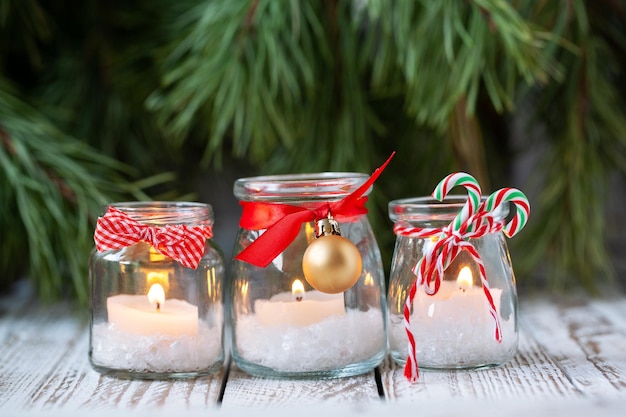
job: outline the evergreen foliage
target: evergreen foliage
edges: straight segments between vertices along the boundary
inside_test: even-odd
[[[185,182],[197,169],[219,170],[227,157],[253,164],[260,173],[331,171],[371,172],[394,149],[398,154],[378,182],[372,197],[372,218],[388,269],[394,238],[385,208],[390,199],[429,194],[439,178],[454,170],[466,170],[478,178],[486,192],[510,184],[511,122],[532,110],[528,132],[545,131],[545,137],[526,137],[528,147],[541,142],[548,149],[541,162],[546,166],[518,188],[538,184],[529,229],[512,241],[519,281],[531,282],[538,265],[548,261],[547,285],[554,290],[580,285],[592,291],[599,282],[611,280],[612,270],[606,247],[604,210],[610,175],[626,173],[626,5],[620,0],[395,0],[192,0],[82,1],[0,0],[0,268],[4,285],[23,275],[32,277],[43,298],[54,298],[69,292],[80,300],[86,300],[86,269],[95,218],[105,203],[127,199],[180,198],[196,191]]]

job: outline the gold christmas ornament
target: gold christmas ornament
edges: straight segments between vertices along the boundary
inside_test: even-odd
[[[309,244],[303,256],[302,266],[305,279],[312,287],[321,292],[334,294],[344,292],[353,286],[358,280],[361,274],[362,266],[362,259],[358,248],[349,240],[341,236],[338,223],[329,214],[328,218],[316,221],[316,239]]]

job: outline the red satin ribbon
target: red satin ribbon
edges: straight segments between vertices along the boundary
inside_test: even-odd
[[[267,229],[256,240],[238,254],[235,259],[247,262],[259,267],[265,267],[285,249],[296,237],[300,229],[301,224],[323,218],[330,213],[336,218],[366,214],[367,210],[365,206],[368,197],[362,196],[376,180],[394,156],[394,151],[389,158],[358,188],[350,194],[339,201],[318,203],[305,207],[271,203],[245,202],[240,203],[243,207],[243,211],[240,221],[240,227],[250,230],[258,230]]]

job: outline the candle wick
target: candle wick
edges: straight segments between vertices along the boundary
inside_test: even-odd
[[[161,307],[159,302],[156,302],[156,309],[158,313],[160,311],[160,307]]]
[[[297,298],[295,298],[297,302],[301,302],[303,300],[303,296],[299,295],[297,296],[295,297]]]

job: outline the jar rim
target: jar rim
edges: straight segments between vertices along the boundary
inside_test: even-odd
[[[367,174],[352,172],[321,172],[315,173],[269,175],[241,178],[236,180],[233,187],[234,195],[241,200],[248,201],[298,201],[302,200],[313,201],[328,201],[337,200],[348,195],[364,183],[369,178]],[[366,195],[371,192],[372,186],[362,195]]]
[[[114,207],[127,214],[135,220],[144,223],[156,225],[175,224],[200,225],[213,225],[213,210],[211,205],[207,203],[176,201],[123,201],[121,202],[114,202],[109,204],[103,208],[104,213],[110,207]]]
[[[413,197],[393,200],[388,203],[388,212],[389,218],[393,221],[448,221],[453,219],[460,211],[467,200],[467,195],[449,195],[440,201],[431,196]],[[508,204],[503,204],[494,212],[494,217],[499,218],[505,218],[509,212]],[[481,201],[486,200],[487,196],[481,196]]]
[[[207,203],[194,202],[180,201],[163,201],[158,200],[154,201],[126,201],[114,202],[107,205],[107,206],[113,206],[120,209],[125,208],[133,209],[134,208],[142,208],[147,207],[162,208],[166,209],[171,208],[192,208],[196,207],[199,208],[210,207],[211,205]]]

